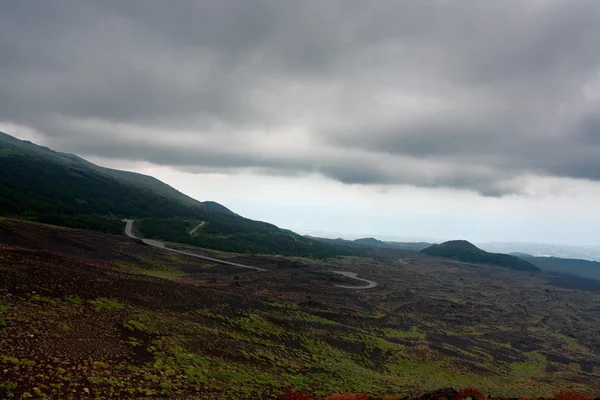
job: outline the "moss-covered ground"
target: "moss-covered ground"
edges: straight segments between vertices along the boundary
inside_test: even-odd
[[[553,277],[447,262],[408,253],[384,252],[377,259],[339,258],[328,260],[224,254],[217,256],[269,269],[261,272],[216,265],[137,244],[122,237],[7,220],[0,220],[0,398],[105,399],[125,398],[216,399],[266,399],[289,387],[323,396],[335,393],[358,393],[415,395],[438,388],[475,386],[495,396],[549,396],[564,388],[588,394],[600,386],[600,291],[561,288]],[[339,289],[332,284],[353,283],[345,277],[327,272],[332,269],[353,271],[381,283],[376,289],[365,291]]]

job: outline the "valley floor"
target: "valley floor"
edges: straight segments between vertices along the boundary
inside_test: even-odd
[[[166,398],[175,399],[255,399],[282,392],[288,386],[322,395],[344,392],[415,395],[438,388],[475,386],[495,396],[549,396],[564,388],[589,394],[600,386],[600,284],[544,274],[531,274],[446,261],[406,252],[383,251],[376,259],[346,257],[327,260],[219,253],[217,258],[265,269],[265,272],[226,266],[136,243],[125,237],[4,219],[0,225],[0,397],[20,398],[24,395],[63,399]],[[334,285],[357,285],[353,279],[331,272],[344,270],[380,284],[371,290],[352,291]],[[187,246],[169,246],[215,258],[214,253]]]

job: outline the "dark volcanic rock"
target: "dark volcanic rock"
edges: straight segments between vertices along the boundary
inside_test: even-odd
[[[417,399],[422,400],[436,400],[441,398],[444,397],[447,399],[453,399],[456,395],[457,397],[458,393],[455,389],[451,388],[444,388],[432,392],[428,392]]]

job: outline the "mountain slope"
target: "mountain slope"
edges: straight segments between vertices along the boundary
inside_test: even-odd
[[[43,166],[47,169],[52,164],[62,167],[68,172],[75,174],[84,173],[97,176],[99,178],[111,178],[119,183],[145,190],[165,198],[190,206],[203,208],[204,204],[180,192],[168,185],[153,177],[133,172],[117,170],[98,166],[83,159],[77,155],[57,152],[51,150],[45,147],[39,146],[27,141],[22,141],[4,133],[0,132],[0,163],[10,175],[18,172],[6,164],[10,162],[18,162],[23,161],[40,163],[44,162],[49,163]],[[222,212],[232,213],[227,209],[220,205]],[[56,184],[61,182],[51,181],[50,184]],[[210,202],[211,207],[218,203]],[[7,176],[3,173],[3,177],[6,181]]]
[[[165,216],[182,215],[193,216],[195,210],[204,207],[201,203],[186,196],[167,185],[151,177],[129,172],[112,170],[94,165],[74,155],[55,152],[47,148],[13,138],[0,132],[0,187],[2,194],[0,201],[0,212],[11,214],[40,214],[55,213],[72,215],[77,214],[113,214],[117,216]]]
[[[541,270],[546,271],[557,272],[566,274],[570,274],[586,278],[590,278],[600,280],[600,262],[576,259],[572,259],[553,257],[538,257],[523,253],[512,253],[514,256],[538,266]]]
[[[493,265],[516,270],[527,271],[540,271],[540,268],[528,262],[513,256],[505,254],[489,253],[482,250],[467,241],[460,240],[446,242],[423,249],[421,253],[440,257],[449,258],[464,262]]]
[[[397,250],[414,252],[418,252],[425,248],[430,247],[432,243],[422,242],[394,242],[392,241],[386,242],[373,238],[364,238],[353,240],[347,240],[340,238],[333,239],[310,236],[306,236],[306,237],[326,243],[351,247],[374,248]]]
[[[205,202],[200,202],[180,192],[161,181],[151,176],[145,175],[138,173],[107,168],[98,166],[83,159],[78,156],[71,154],[60,153],[60,154],[107,176],[112,177],[118,180],[143,189],[148,189],[159,195],[178,201],[186,205],[200,207],[205,206]],[[230,211],[223,207],[224,210]]]
[[[0,216],[19,217],[52,224],[97,230],[112,233],[121,233],[124,226],[120,219],[132,218],[140,221],[140,230],[148,237],[179,242],[226,251],[255,252],[326,257],[337,255],[359,255],[366,251],[334,246],[308,239],[270,224],[241,217],[220,204],[211,201],[203,203],[189,197],[151,176],[100,167],[72,154],[59,153],[27,141],[22,141],[0,132]],[[203,225],[191,235],[190,231],[199,224]]]

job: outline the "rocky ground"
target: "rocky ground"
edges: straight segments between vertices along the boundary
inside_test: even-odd
[[[263,272],[226,267],[134,243],[127,238],[4,219],[0,225],[0,397],[95,398],[269,398],[290,387],[324,396],[334,393],[394,393],[415,396],[444,387],[477,387],[493,396],[550,396],[562,388],[590,394],[600,386],[600,283],[573,277],[520,273],[499,268],[462,264],[405,252],[383,251],[375,259],[345,258],[322,260],[209,252],[186,247],[199,253],[270,270]],[[361,291],[338,288],[334,284],[358,284],[330,270],[351,271],[380,284],[375,289]]]

